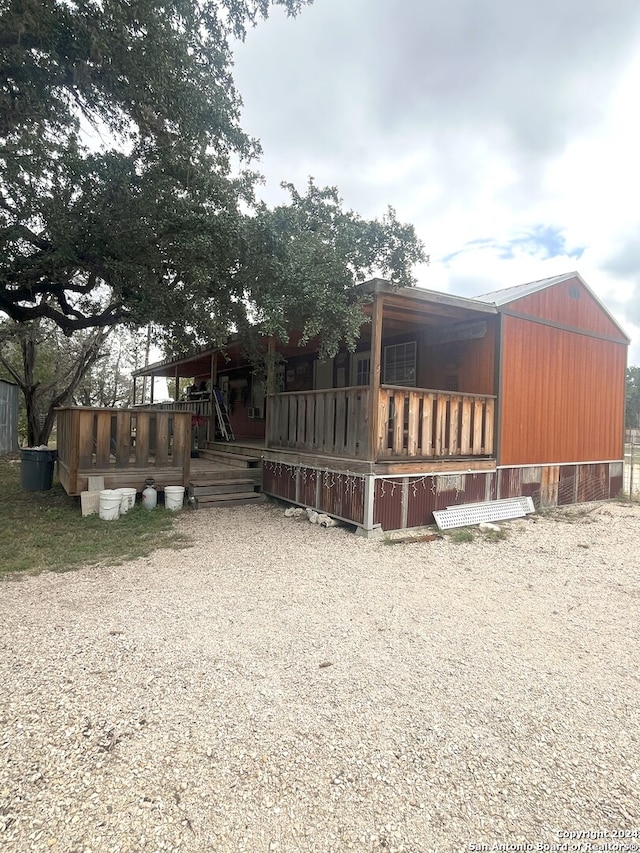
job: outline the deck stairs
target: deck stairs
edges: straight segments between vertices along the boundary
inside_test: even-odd
[[[264,497],[261,492],[262,482],[262,459],[247,452],[236,452],[234,445],[210,442],[200,449],[197,466],[193,464],[188,489],[188,498],[196,509],[243,505],[263,501]]]

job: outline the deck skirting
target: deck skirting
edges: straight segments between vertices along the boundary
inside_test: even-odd
[[[438,470],[425,473],[420,469],[398,473],[355,472],[338,468],[319,467],[294,461],[264,459],[263,464],[263,491],[269,495],[297,505],[309,507],[355,526],[367,536],[377,530],[387,531],[413,528],[434,524],[433,511],[451,506],[523,496],[531,496],[537,509],[614,498],[622,490],[622,462],[618,460],[570,465],[517,466],[498,469],[494,464],[486,462],[484,470]]]

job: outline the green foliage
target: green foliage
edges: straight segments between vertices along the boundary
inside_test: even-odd
[[[397,286],[408,286],[415,283],[411,273],[412,265],[428,260],[412,226],[399,223],[392,207],[381,220],[365,220],[351,210],[345,210],[336,187],[319,188],[310,178],[305,195],[301,195],[292,184],[282,184],[291,194],[291,202],[271,210],[264,205],[259,206],[255,216],[246,219],[242,262],[238,276],[242,284],[245,297],[253,305],[255,319],[266,333],[287,341],[289,329],[302,330],[302,343],[320,336],[322,357],[334,355],[343,340],[350,349],[354,349],[362,319],[358,306],[366,299],[356,285],[379,272]]]
[[[232,84],[230,43],[269,11],[269,0],[131,0],[6,0],[0,11],[0,213],[0,309],[19,324],[46,317],[68,334],[93,327],[157,325],[174,352],[224,339],[231,328],[242,331],[259,321],[265,330],[286,339],[292,324],[302,328],[306,339],[319,335],[324,353],[335,352],[341,340],[353,347],[359,323],[357,282],[378,271],[397,284],[411,284],[410,266],[426,258],[412,227],[400,224],[391,209],[382,220],[366,221],[344,209],[335,189],[309,185],[304,196],[288,185],[292,203],[271,210],[253,200],[257,175],[247,169],[260,148],[239,126],[240,99]],[[305,0],[278,0],[291,15],[299,11]]]
[[[474,533],[472,529],[468,527],[463,527],[461,528],[457,528],[446,532],[446,534],[450,540],[456,543],[468,543],[474,541]]]
[[[240,101],[231,78],[230,39],[243,37],[245,28],[268,13],[269,0],[153,0],[87,0],[6,0],[0,13],[0,309],[19,322],[48,316],[68,332],[123,321],[141,325],[153,318],[161,324],[200,297],[204,310],[209,283],[218,275],[227,276],[237,256],[240,199],[250,200],[255,175],[231,175],[231,159],[247,164],[260,150],[238,125]],[[293,15],[304,0],[278,0]]]
[[[628,428],[640,428],[640,366],[632,366],[627,368],[626,375],[626,394],[625,425]]]
[[[3,549],[0,572],[0,577],[18,572],[63,571],[95,563],[114,564],[148,554],[160,547],[184,547],[187,543],[184,537],[174,530],[175,516],[162,508],[149,512],[138,506],[118,520],[106,522],[95,515],[82,518],[79,499],[69,497],[55,480],[52,490],[45,492],[23,492],[20,488],[20,464],[0,460],[0,488],[5,499],[0,505],[0,525],[3,531]]]

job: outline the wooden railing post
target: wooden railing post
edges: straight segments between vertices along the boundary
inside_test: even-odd
[[[379,293],[374,295],[374,301],[372,309],[371,326],[370,392],[369,404],[370,408],[370,426],[367,444],[368,458],[374,462],[378,457],[380,417],[380,402],[382,343],[383,296]]]

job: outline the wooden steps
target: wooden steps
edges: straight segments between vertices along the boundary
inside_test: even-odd
[[[188,490],[189,499],[196,509],[243,505],[263,501],[265,496],[261,493],[262,481],[262,462],[260,458],[224,450],[213,450],[206,448],[200,450],[199,458],[212,463],[211,468],[200,472],[194,471],[190,479]]]
[[[265,496],[260,492],[249,492],[245,493],[220,494],[207,496],[200,496],[195,499],[195,509],[216,508],[227,506],[237,506],[261,502],[265,500]]]
[[[231,467],[248,468],[255,468],[261,466],[261,458],[237,453],[229,451],[206,448],[199,450],[199,458]]]

